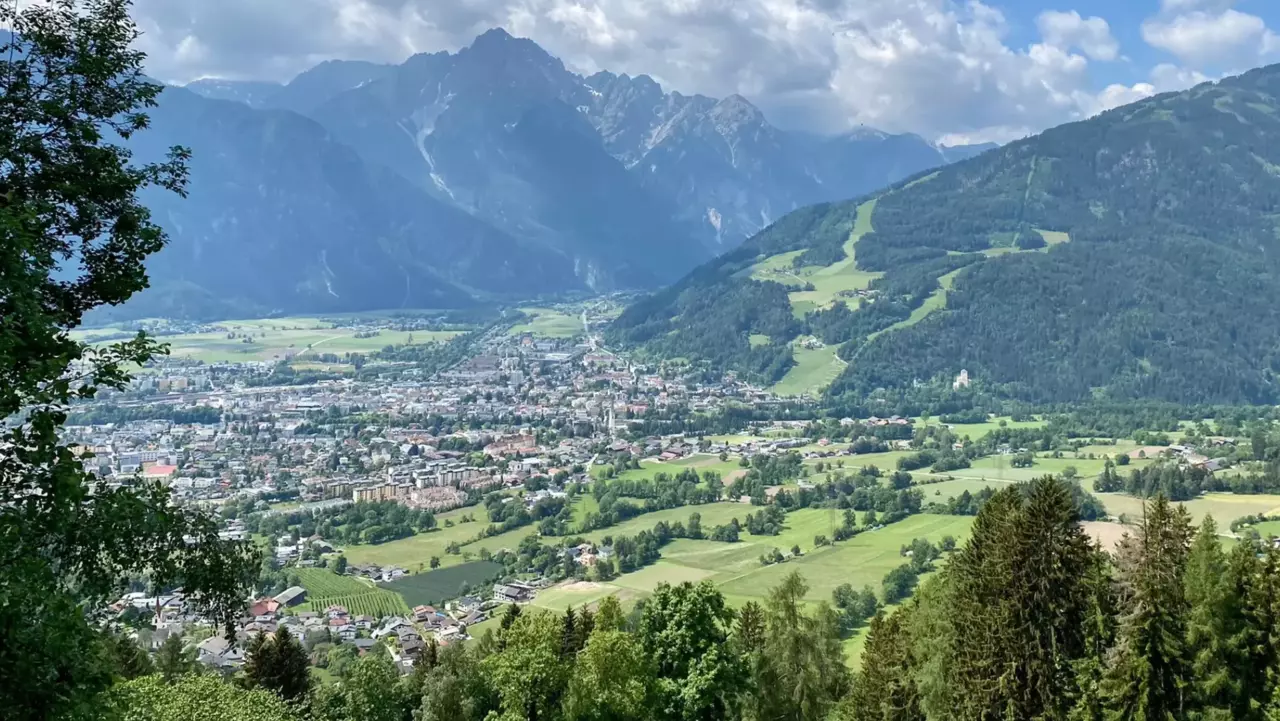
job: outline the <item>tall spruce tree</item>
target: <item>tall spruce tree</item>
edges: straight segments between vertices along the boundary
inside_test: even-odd
[[[1245,538],[1237,544],[1228,557],[1226,573],[1226,593],[1240,617],[1227,640],[1228,658],[1235,696],[1230,706],[1233,718],[1249,720],[1263,718],[1265,710],[1277,689],[1277,674],[1280,670],[1280,653],[1276,650],[1280,637],[1277,613],[1280,600],[1280,553],[1271,543],[1264,546],[1257,541]]]
[[[261,632],[254,638],[246,652],[246,660],[243,668],[245,687],[250,688],[260,688],[274,692],[286,701],[299,701],[308,693],[311,681],[308,657],[304,648],[285,626],[281,626],[272,637],[268,638]]]
[[[909,636],[906,631],[906,613],[900,610],[890,615],[882,610],[871,620],[863,653],[860,670],[853,681],[851,693],[837,705],[832,714],[832,721],[922,721],[925,717],[921,710],[919,694],[912,680]]]
[[[1240,679],[1234,675],[1230,639],[1242,631],[1243,621],[1242,596],[1229,586],[1227,575],[1228,561],[1218,537],[1218,528],[1212,516],[1205,516],[1189,551],[1184,582],[1188,610],[1186,630],[1186,640],[1194,685],[1193,706],[1202,713],[1223,712],[1237,706],[1236,699],[1240,692]]]
[[[1118,554],[1121,617],[1114,660],[1104,681],[1107,717],[1115,721],[1162,721],[1187,718],[1191,665],[1186,645],[1187,601],[1183,582],[1192,535],[1190,519],[1182,505],[1175,507],[1161,494],[1148,504],[1137,538],[1126,539]]]
[[[1084,654],[1074,663],[1075,683],[1073,706],[1067,717],[1072,721],[1102,721],[1105,717],[1105,701],[1103,690],[1108,654],[1114,642],[1116,629],[1116,599],[1109,555],[1096,548],[1085,581],[1088,600],[1083,629],[1084,639]]]
[[[951,562],[949,575],[956,585],[953,596],[955,606],[952,668],[957,718],[981,720],[1011,718],[1063,717],[1071,705],[1075,684],[1074,664],[1085,652],[1084,623],[1089,608],[1089,590],[1085,583],[1095,553],[1080,526],[1070,488],[1062,481],[1044,477],[1022,488],[1005,489],[991,498],[976,518],[971,541]]]

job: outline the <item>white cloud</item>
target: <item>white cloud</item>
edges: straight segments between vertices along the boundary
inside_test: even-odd
[[[399,61],[412,52],[457,50],[488,27],[503,26],[515,35],[530,37],[578,72],[610,71],[650,74],[673,90],[721,96],[738,92],[760,105],[777,123],[820,130],[843,130],[863,123],[893,131],[912,131],[934,138],[945,135],[1004,140],[1065,121],[1086,117],[1123,99],[1148,93],[1146,83],[1095,90],[1089,76],[1089,62],[1116,59],[1121,51],[1105,20],[1072,12],[1045,12],[1037,22],[1042,40],[1025,47],[1010,45],[1008,23],[999,9],[975,0],[392,0],[294,0],[288,3],[250,0],[136,0],[154,75],[170,81],[207,76],[286,79],[323,59],[335,57]]]
[[[1045,11],[1037,18],[1037,25],[1046,43],[1065,49],[1079,49],[1090,59],[1102,61],[1112,61],[1119,57],[1119,44],[1113,36],[1109,25],[1104,19],[1094,16],[1086,19],[1074,10],[1069,12]]]
[[[1172,53],[1182,62],[1194,65],[1244,69],[1266,61],[1269,57],[1280,54],[1280,37],[1268,28],[1262,17],[1234,10],[1233,2],[1222,0],[1164,0],[1162,13],[1145,21],[1142,26],[1142,36],[1149,45]]]

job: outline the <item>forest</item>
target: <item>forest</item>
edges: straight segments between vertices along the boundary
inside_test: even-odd
[[[975,386],[954,395],[1014,399],[1043,406],[1069,402],[1146,399],[1181,403],[1275,403],[1280,369],[1280,312],[1268,301],[1280,291],[1276,208],[1280,200],[1280,152],[1270,140],[1280,129],[1275,103],[1280,68],[1269,67],[1176,94],[1162,95],[1041,134],[892,187],[864,205],[859,200],[799,209],[732,251],[628,309],[609,330],[609,341],[662,358],[680,357],[720,372],[731,370],[771,385],[792,367],[790,343],[808,334],[836,346],[849,367],[825,392],[829,408],[863,403],[870,394],[948,395],[956,373],[967,368]],[[874,297],[854,305],[840,299],[825,308],[794,313],[784,284],[750,278],[752,264],[782,252],[801,250],[796,267],[836,263],[858,211],[873,213],[855,249],[858,269],[884,273],[869,284]],[[941,289],[939,278],[954,273],[942,307],[888,333],[877,333],[905,320]],[[1057,234],[1048,248],[1041,232]]]

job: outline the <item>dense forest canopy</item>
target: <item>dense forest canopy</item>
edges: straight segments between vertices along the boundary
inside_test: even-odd
[[[1280,100],[1280,65],[1173,94],[1161,95],[1029,138],[892,188],[874,199],[807,207],[785,217],[736,250],[697,270],[678,284],[633,305],[612,327],[610,340],[664,357],[677,357],[773,383],[792,367],[792,342],[809,334],[836,345],[848,366],[826,393],[831,403],[850,403],[879,391],[949,384],[959,371],[967,368],[976,388],[1035,403],[1144,398],[1184,403],[1276,402],[1280,353],[1280,312],[1270,300],[1280,291],[1278,215],[1280,204]],[[790,283],[753,277],[752,267],[783,252],[798,251],[795,268],[836,263],[855,224],[869,228],[856,242],[857,268],[877,274],[861,303],[845,297],[817,310],[793,306]],[[924,305],[932,297],[943,300],[932,311]]]

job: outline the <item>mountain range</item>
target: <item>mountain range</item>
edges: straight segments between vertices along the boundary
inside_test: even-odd
[[[800,206],[864,194],[903,177],[987,150],[988,146],[938,147],[920,138],[865,129],[832,138],[778,129],[740,95],[720,99],[669,92],[648,76],[577,75],[531,41],[492,29],[458,52],[418,54],[397,65],[352,61],[326,61],[286,83],[207,79],[165,90],[133,149],[148,160],[174,144],[193,150],[189,198],[147,195],[155,217],[170,233],[171,245],[150,262],[153,287],[128,304],[133,314],[211,316],[403,307],[444,307],[569,293],[663,286]]]
[[[944,398],[985,395],[1042,404],[1097,399],[1158,399],[1182,403],[1277,403],[1280,392],[1280,207],[1280,65],[1172,94],[1164,94],[1035,136],[852,200],[809,207],[786,216],[743,244],[627,310],[612,327],[609,340],[655,357],[684,357],[715,371],[737,371],[787,394],[823,395],[831,406],[855,404],[870,410],[937,403]]]

